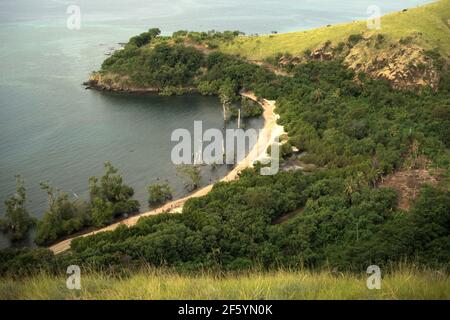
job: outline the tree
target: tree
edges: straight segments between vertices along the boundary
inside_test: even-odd
[[[43,245],[51,243],[61,237],[69,235],[80,230],[84,227],[90,225],[91,221],[90,211],[86,203],[78,200],[72,201],[67,194],[51,187],[48,182],[41,182],[41,188],[47,192],[49,209],[45,213],[43,217],[37,224],[37,232],[35,242],[39,245]]]
[[[137,47],[141,47],[149,43],[155,38],[160,35],[161,31],[157,28],[153,28],[148,30],[148,32],[141,33],[140,35],[132,37],[129,42],[129,44],[134,45]]]
[[[155,38],[161,34],[161,30],[158,28],[152,28],[148,30],[147,34],[148,34],[151,39]]]
[[[228,79],[222,83],[219,89],[219,97],[221,101],[222,105],[227,106],[225,107],[230,107],[233,102],[237,101],[238,95],[237,97],[236,91],[237,93],[237,83]]]
[[[149,186],[148,189],[149,194],[148,201],[150,208],[159,206],[163,204],[167,201],[172,199],[172,191],[170,187],[167,183],[163,183],[165,184],[154,184]]]
[[[257,103],[247,98],[242,97],[242,102],[241,104],[242,108],[242,117],[244,118],[257,117],[263,114],[263,108]]]
[[[133,199],[134,191],[130,186],[124,184],[122,176],[118,174],[118,170],[109,161],[104,164],[105,171],[104,175],[99,179],[95,177],[91,177],[89,181],[89,187],[91,203],[90,204],[92,211],[92,218],[96,226],[99,227],[105,225],[120,214],[129,214],[139,212],[139,202]]]
[[[322,99],[324,95],[323,91],[319,88],[315,90],[314,89],[313,96],[313,100],[316,102],[320,102]]]
[[[20,176],[16,176],[16,193],[11,197],[5,201],[6,210],[5,219],[0,219],[0,226],[4,232],[8,234],[11,240],[14,241],[22,240],[28,231],[35,223],[35,219],[31,217],[25,207],[26,197],[26,190],[24,186],[24,180]]]
[[[97,227],[101,227],[105,225],[113,220],[115,215],[114,212],[114,208],[112,203],[100,198],[94,198],[91,203],[91,209],[92,221],[93,225]]]
[[[198,166],[190,165],[178,165],[176,171],[177,169],[177,175],[184,179],[185,184],[188,189],[193,190],[197,189],[199,187],[201,180],[200,170]]]
[[[217,94],[218,90],[219,82],[217,81],[201,81],[197,86],[198,89],[200,94],[205,95],[212,95]]]

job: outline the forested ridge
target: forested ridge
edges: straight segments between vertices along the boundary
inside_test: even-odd
[[[116,269],[138,267],[144,264],[158,267],[166,266],[188,271],[205,269],[240,270],[257,266],[268,269],[284,267],[334,268],[359,271],[372,264],[385,265],[406,261],[448,270],[450,258],[450,193],[449,188],[450,84],[447,66],[442,66],[440,84],[437,92],[425,87],[417,92],[393,90],[388,83],[347,69],[340,60],[324,61],[308,61],[285,70],[292,76],[277,75],[265,67],[252,64],[238,57],[211,50],[205,52],[195,47],[192,42],[202,44],[215,38],[238,36],[238,33],[214,34],[186,40],[176,40],[179,36],[188,37],[189,33],[178,33],[171,37],[159,37],[156,29],[131,39],[125,48],[106,60],[94,79],[111,88],[142,87],[161,87],[163,94],[183,93],[186,86],[193,86],[202,94],[218,95],[223,103],[233,103],[241,90],[254,91],[258,97],[276,100],[276,111],[289,137],[282,149],[283,161],[289,162],[300,155],[302,163],[308,166],[308,171],[281,172],[274,176],[260,176],[258,168],[245,170],[237,182],[217,183],[208,195],[187,202],[181,214],[166,214],[142,219],[135,227],[120,227],[116,230],[73,240],[71,251],[55,257],[44,249],[3,250],[0,254],[0,274],[32,272],[36,262],[45,269],[54,270],[72,264],[98,269]],[[426,170],[437,177],[438,183],[423,187],[409,211],[399,209],[397,191],[382,187],[383,178],[393,173],[408,170]],[[108,205],[107,195],[93,185],[91,191],[98,210]],[[126,191],[125,202],[135,209],[130,201],[132,192]],[[285,215],[291,217],[282,223],[276,223]],[[111,206],[109,210],[109,216],[116,214]]]

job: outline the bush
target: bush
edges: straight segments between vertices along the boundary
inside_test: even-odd
[[[37,231],[35,241],[38,245],[45,245],[53,242],[62,237],[64,237],[74,233],[91,224],[91,214],[86,203],[79,201],[71,201],[68,196],[68,195],[53,188],[47,183],[41,183],[41,187],[47,192],[49,201],[49,207],[42,219],[37,222]]]
[[[165,184],[157,184],[151,185],[148,187],[148,191],[149,195],[148,200],[149,205],[151,208],[159,206],[172,199],[172,191],[170,187],[167,183],[163,183]]]
[[[97,269],[145,263],[155,266],[165,265],[189,271],[213,267],[238,270],[256,264],[269,269],[276,266],[291,267],[328,267],[359,271],[371,264],[386,265],[408,259],[417,259],[422,265],[447,266],[449,257],[448,191],[434,188],[424,190],[414,207],[408,214],[397,208],[397,195],[393,190],[376,187],[378,178],[402,168],[406,157],[422,155],[436,164],[450,162],[446,148],[444,111],[448,97],[447,91],[417,93],[393,91],[386,82],[358,75],[359,83],[354,82],[356,75],[339,61],[315,61],[293,67],[292,77],[277,76],[265,69],[221,53],[185,55],[190,49],[162,44],[152,48],[139,48],[138,53],[127,58],[117,57],[117,61],[109,67],[131,75],[143,85],[177,83],[184,77],[201,87],[205,94],[218,94],[225,105],[233,104],[239,90],[251,90],[261,97],[277,100],[276,111],[280,116],[279,122],[288,133],[289,140],[283,151],[288,155],[288,146],[293,145],[306,152],[298,161],[312,162],[318,167],[306,176],[301,172],[281,172],[273,176],[261,176],[258,171],[261,164],[240,173],[240,179],[230,183],[218,182],[208,195],[186,201],[182,213],[145,219],[132,228],[121,227],[114,231],[80,239],[73,242],[71,255],[65,257],[65,262],[93,263]],[[100,182],[96,179],[91,181],[91,201],[98,224],[135,208],[132,189],[125,185],[115,169],[106,165],[106,173]],[[182,166],[178,171],[191,189],[199,186],[201,178],[199,167]],[[201,42],[214,34],[198,33],[188,35]],[[355,44],[362,40],[362,35],[349,36],[349,44]]]
[[[8,249],[0,250],[0,276],[20,277],[38,274],[40,272],[54,272],[56,269],[56,261],[52,252],[48,249],[36,248],[23,248],[19,249],[15,248],[10,248]]]
[[[360,34],[353,34],[348,37],[348,42],[350,46],[354,46],[355,45],[363,39],[363,36]]]
[[[26,190],[24,186],[24,180],[19,176],[16,177],[17,183],[16,190],[16,194],[11,197],[5,201],[6,211],[4,219],[0,219],[0,229],[8,235],[11,241],[15,241],[22,240],[25,236],[30,228],[36,223],[35,219],[31,217],[25,207],[26,197]]]
[[[42,218],[37,224],[37,231],[35,242],[39,245],[46,245],[54,242],[62,237],[65,237],[80,231],[89,226],[101,227],[113,222],[114,219],[121,215],[135,213],[139,211],[139,204],[137,200],[132,199],[134,192],[132,188],[124,184],[122,179],[117,170],[108,161],[105,165],[105,175],[99,179],[95,177],[91,177],[89,186],[90,196],[90,201],[87,203],[80,199],[70,200],[68,195],[51,187],[47,182],[41,183],[42,188],[47,191],[49,202],[49,208]]]
[[[96,226],[100,227],[105,225],[112,221],[112,219],[125,214],[125,215],[135,213],[139,211],[139,202],[133,199],[134,191],[131,187],[123,184],[123,178],[118,174],[118,170],[113,167],[111,163],[107,162],[104,164],[105,170],[104,176],[99,179],[95,177],[90,177],[89,189],[91,202],[90,205],[92,209],[92,218]]]

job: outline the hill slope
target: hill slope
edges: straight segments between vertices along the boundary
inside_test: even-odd
[[[166,89],[171,86],[183,86],[185,91],[192,91],[196,88],[195,81],[200,53],[207,55],[215,51],[236,56],[265,67],[279,75],[286,75],[296,65],[313,60],[340,60],[357,74],[362,72],[373,78],[386,79],[394,89],[420,90],[424,87],[431,87],[435,92],[440,87],[442,78],[449,77],[448,68],[450,53],[450,0],[442,0],[425,6],[391,14],[381,17],[381,29],[369,31],[366,20],[324,27],[312,30],[275,35],[253,36],[242,36],[237,32],[212,33],[179,31],[174,33],[172,37],[155,37],[159,33],[151,34],[152,41],[144,41],[142,46],[132,42],[128,49],[117,53],[105,61],[102,67],[103,72],[94,75],[92,86],[100,85],[100,87],[120,91],[149,91],[160,92],[162,87],[169,95],[175,91]],[[162,49],[157,46],[162,43],[168,44],[171,48]],[[158,63],[147,67],[147,61],[160,61]],[[173,61],[182,61],[184,68],[177,66]],[[169,51],[173,51],[168,60],[164,56]],[[149,34],[144,32],[139,38]]]
[[[381,30],[368,30],[366,21],[360,21],[342,24],[310,30],[276,35],[269,35],[254,37],[250,36],[240,37],[232,43],[224,43],[219,47],[222,52],[233,54],[239,54],[244,57],[255,60],[261,60],[281,52],[288,52],[294,55],[302,54],[306,49],[312,49],[329,40],[334,44],[347,40],[349,35],[362,33],[366,37],[381,33],[389,36],[389,40],[394,42],[409,36],[414,36],[414,43],[425,49],[432,49],[437,48],[442,55],[448,58],[450,54],[450,29],[447,24],[447,20],[450,19],[450,0],[441,0],[435,3],[401,12],[394,13],[386,15],[381,18]]]
[[[387,80],[393,88],[416,90],[428,85],[435,91],[439,87],[441,78],[448,75],[447,65],[450,55],[450,19],[450,0],[443,0],[422,7],[386,15],[381,18],[381,26],[379,30],[369,30],[366,21],[360,21],[321,28],[307,31],[257,37],[238,37],[234,41],[222,42],[219,48],[222,52],[238,55],[246,59],[255,61],[266,60],[279,67],[290,67],[312,60],[343,60],[345,65],[358,73],[363,72],[372,77]]]

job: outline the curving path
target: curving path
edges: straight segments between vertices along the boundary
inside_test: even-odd
[[[256,143],[252,149],[245,158],[236,165],[234,169],[227,174],[221,181],[227,182],[232,181],[237,179],[240,172],[245,169],[252,166],[255,161],[265,157],[268,146],[272,144],[276,138],[284,133],[283,127],[279,126],[276,122],[279,117],[274,111],[275,107],[275,101],[265,100],[267,99],[258,100],[256,96],[251,92],[240,93],[241,95],[257,102],[264,108],[263,116],[265,123]],[[176,200],[170,202],[161,207],[145,213],[142,213],[106,227],[64,240],[49,247],[53,253],[58,254],[70,249],[70,245],[72,240],[79,237],[84,237],[107,231],[112,231],[120,225],[132,226],[136,224],[140,218],[156,215],[169,212],[180,212],[186,201],[192,198],[202,197],[212,191],[213,183],[183,198]]]

